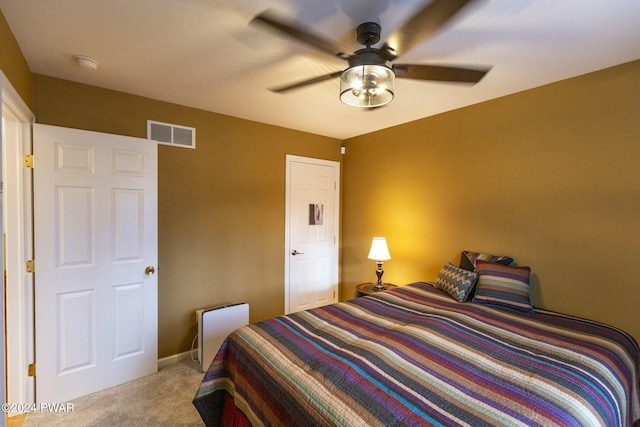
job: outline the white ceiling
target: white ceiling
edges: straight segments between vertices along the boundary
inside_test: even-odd
[[[640,0],[480,0],[466,7],[437,34],[400,57],[402,63],[494,67],[477,86],[397,79],[394,101],[382,109],[364,110],[342,104],[338,98],[339,82],[337,78],[282,95],[266,89],[344,69],[348,63],[248,22],[268,7],[309,27],[315,32],[354,51],[360,48],[355,39],[355,27],[365,21],[381,23],[383,38],[431,0],[39,0],[0,0],[0,6],[33,72],[294,129],[344,139],[630,61],[640,58]],[[101,63],[96,72],[79,68],[72,59],[76,53],[93,57]]]

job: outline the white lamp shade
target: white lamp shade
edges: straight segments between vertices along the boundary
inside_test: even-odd
[[[370,259],[377,261],[386,261],[391,259],[387,244],[385,237],[373,237],[372,243],[368,257]]]

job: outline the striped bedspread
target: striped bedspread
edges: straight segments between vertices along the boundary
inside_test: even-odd
[[[637,343],[625,333],[604,325],[538,309],[535,314],[522,314],[469,303],[459,303],[427,283],[415,283],[374,295],[276,318],[244,327],[230,335],[215,358],[194,398],[194,404],[208,425],[219,425],[224,400],[227,393],[253,425],[340,426],[415,426],[419,425],[472,426],[632,426],[640,417],[638,374],[639,352]]]

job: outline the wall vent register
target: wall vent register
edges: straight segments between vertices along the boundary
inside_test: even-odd
[[[195,149],[195,136],[196,132],[195,128],[183,126],[179,125],[147,120],[147,138],[156,141],[161,144],[170,145],[178,147],[189,148]]]

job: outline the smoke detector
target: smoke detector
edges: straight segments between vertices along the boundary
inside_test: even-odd
[[[95,70],[99,67],[99,62],[96,60],[90,57],[82,55],[74,55],[73,59],[74,59],[77,65],[81,68],[91,70]]]

